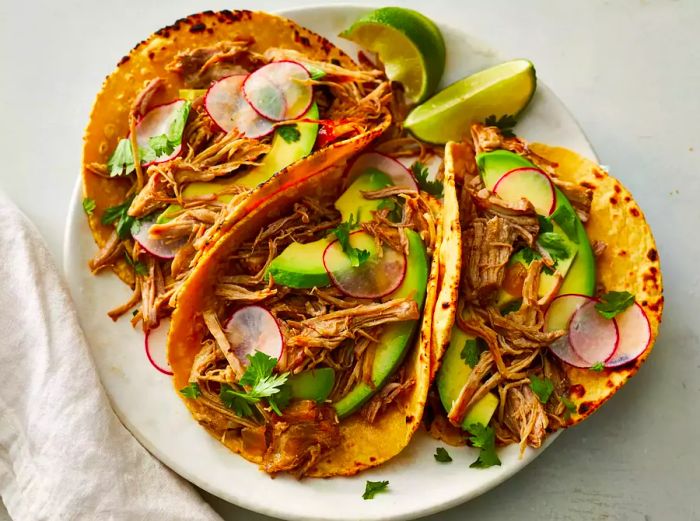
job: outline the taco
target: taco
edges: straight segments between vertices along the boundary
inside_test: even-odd
[[[247,212],[274,194],[339,163],[380,135],[390,122],[391,87],[383,72],[357,63],[325,39],[287,19],[259,12],[226,11],[198,13],[157,31],[127,54],[105,81],[95,101],[85,135],[83,157],[84,204],[92,233],[100,249],[89,265],[96,272],[108,267],[135,289],[130,301],[109,313],[114,319],[139,305],[132,322],[141,322],[146,330],[170,313],[169,298],[202,252]]]
[[[431,354],[435,383],[431,391],[431,434],[449,443],[464,444],[468,438],[480,447],[518,443],[523,451],[526,446],[539,447],[549,433],[581,422],[614,394],[638,369],[651,351],[660,324],[663,302],[659,257],[651,231],[630,193],[601,167],[569,150],[526,142],[516,136],[505,137],[497,127],[472,126],[473,143],[448,143],[445,153],[446,179],[456,179],[456,190],[445,189],[443,251],[458,252],[459,258],[440,259],[441,284],[435,308]],[[498,464],[497,458],[476,465]]]
[[[297,476],[324,477],[354,474],[392,458],[406,446],[420,423],[430,381],[429,349],[432,318],[437,287],[437,264],[429,259],[441,240],[440,205],[433,196],[419,189],[410,172],[393,158],[371,151],[356,158],[345,174],[337,166],[274,196],[238,221],[201,259],[178,294],[168,339],[168,357],[176,388],[195,419],[215,438],[268,473],[289,472]]]

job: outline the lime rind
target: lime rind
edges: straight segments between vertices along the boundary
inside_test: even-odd
[[[359,19],[349,28],[341,33],[341,37],[348,39],[369,50],[377,53],[385,66],[387,75],[391,80],[401,82],[406,87],[406,99],[411,103],[421,102],[434,92],[439,83],[445,68],[446,50],[442,35],[438,27],[428,18],[414,10],[397,7],[384,7],[376,10]],[[417,71],[420,75],[420,80],[415,82],[413,78]]]

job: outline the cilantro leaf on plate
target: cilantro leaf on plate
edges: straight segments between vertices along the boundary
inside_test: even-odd
[[[389,481],[371,481],[367,480],[365,490],[362,496],[366,500],[374,499],[375,495],[379,492],[385,491],[389,485]]]
[[[624,311],[633,304],[635,300],[633,295],[626,291],[621,292],[615,291],[611,291],[601,296],[601,302],[595,303],[595,308],[602,317],[609,319],[613,318]]]
[[[546,378],[540,378],[535,375],[531,375],[529,379],[530,379],[530,387],[533,392],[538,398],[541,403],[545,404],[548,402],[551,395],[554,390],[554,384],[550,379]]]
[[[419,186],[420,189],[437,198],[442,198],[443,194],[443,183],[438,180],[428,180],[429,171],[425,165],[418,161],[416,161],[411,165],[410,170]]]
[[[564,238],[559,234],[555,232],[547,232],[543,233],[540,233],[537,240],[541,247],[547,250],[554,259],[563,260],[570,258],[571,254]]]
[[[107,166],[111,177],[127,175],[134,171],[135,168],[131,145],[130,141],[126,138],[122,138],[119,142],[107,162]]]
[[[551,220],[558,224],[560,228],[564,231],[568,238],[577,243],[578,243],[578,236],[576,224],[576,217],[570,206],[566,205],[560,205],[551,216]]]
[[[435,452],[434,457],[437,462],[444,463],[452,462],[453,461],[451,457],[445,448],[441,447],[437,447],[436,450],[436,454]]]
[[[137,275],[145,276],[149,272],[145,264],[139,261],[134,261],[132,257],[125,251],[124,253],[127,264],[132,267]]]
[[[501,462],[496,452],[495,443],[495,433],[492,428],[475,423],[469,426],[468,430],[470,434],[469,439],[473,446],[480,449],[478,458],[469,466],[472,468],[487,468],[495,465],[500,466]]]
[[[114,224],[118,235],[121,240],[128,238],[131,232],[131,228],[136,220],[135,218],[128,215],[128,210],[131,204],[133,197],[131,197],[121,204],[106,209],[102,216],[101,223],[107,225]]]

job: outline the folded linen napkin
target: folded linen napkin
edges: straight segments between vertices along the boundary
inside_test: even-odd
[[[121,424],[113,412],[99,380],[70,298],[37,229],[0,192],[0,378],[0,495],[14,521],[67,520],[217,520],[221,519],[188,484],[150,455]]]

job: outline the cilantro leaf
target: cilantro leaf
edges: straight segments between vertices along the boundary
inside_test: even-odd
[[[95,209],[96,209],[96,205],[95,201],[91,198],[87,197],[83,199],[82,204],[84,210],[87,215],[92,215]]]
[[[522,305],[522,299],[517,299],[506,304],[500,309],[500,313],[503,317],[512,312],[518,311]]]
[[[309,73],[312,80],[318,80],[326,76],[326,72],[321,69],[307,63],[307,64],[304,65],[307,69]]]
[[[538,242],[543,248],[547,250],[554,259],[563,260],[570,258],[571,254],[564,238],[559,233],[553,232],[539,233]]]
[[[257,350],[253,355],[248,355],[249,365],[239,382],[240,386],[249,386],[250,390],[237,391],[230,387],[224,391],[222,387],[221,397],[227,407],[232,408],[241,414],[246,414],[250,409],[249,404],[256,404],[263,398],[267,399],[268,403],[276,414],[281,415],[281,410],[287,406],[291,398],[290,389],[285,385],[290,373],[272,374],[277,363],[277,359]],[[232,405],[227,405],[223,395]]]
[[[131,204],[133,197],[131,197],[122,204],[107,208],[103,214],[101,221],[104,225],[114,224],[120,239],[125,239],[130,235],[132,227],[136,220],[135,218],[128,215],[128,210]]]
[[[633,295],[626,291],[620,292],[616,291],[612,291],[605,294],[601,297],[601,302],[597,303],[595,307],[599,314],[605,318],[611,319],[621,313],[633,304],[635,300]]]
[[[443,183],[438,180],[429,181],[428,178],[429,173],[427,167],[417,160],[411,165],[410,169],[418,184],[420,189],[437,198],[442,198],[443,194]]]
[[[369,259],[370,255],[369,251],[351,246],[350,241],[350,232],[357,226],[359,219],[359,214],[357,219],[351,214],[348,221],[342,222],[330,233],[335,235],[339,242],[344,252],[349,258],[352,267],[358,267],[365,263]]]
[[[469,468],[487,468],[496,465],[500,466],[501,462],[497,455],[495,448],[495,433],[492,428],[475,423],[467,427],[470,434],[469,439],[473,446],[480,449],[479,455],[476,461],[471,464]]]
[[[551,220],[558,224],[570,240],[578,243],[578,236],[576,223],[577,219],[571,207],[567,205],[560,205],[551,216]]]
[[[172,153],[175,147],[169,140],[168,142],[168,137],[165,133],[157,136],[151,137],[149,140],[149,146],[153,153],[155,157],[163,155],[168,155]],[[142,156],[142,161],[144,159]]]
[[[277,132],[283,140],[287,143],[293,143],[299,141],[301,134],[298,129],[296,124],[290,124],[277,127]]]
[[[367,480],[366,485],[365,491],[362,496],[364,500],[368,500],[373,499],[378,492],[385,491],[389,485],[389,481],[371,481]]]
[[[590,367],[591,370],[596,372],[600,372],[604,370],[604,364],[602,361],[598,361],[600,362],[597,362]]]
[[[564,396],[560,396],[559,398],[560,400],[567,410],[567,413],[571,413],[576,412],[576,407],[574,403],[568,397]]]
[[[145,264],[139,261],[134,261],[132,257],[125,251],[124,253],[127,264],[132,267],[137,275],[145,276],[149,272]]]
[[[464,362],[472,368],[474,368],[478,362],[482,352],[485,350],[484,341],[480,338],[475,338],[471,339],[467,339],[463,348],[459,356],[464,360]]]
[[[539,228],[539,232],[542,233],[553,232],[553,226],[550,220],[542,215],[538,215]]]
[[[185,126],[188,118],[191,107],[191,103],[188,101],[178,107],[172,116],[172,121],[167,133],[167,139],[173,149],[180,144],[181,144]]]
[[[241,417],[245,417],[252,416],[253,412],[250,403],[257,403],[258,399],[252,401],[247,397],[241,393],[236,391],[228,384],[221,384],[220,395],[219,395],[222,402],[227,408],[234,410],[235,414]]]
[[[444,463],[452,462],[453,461],[447,450],[442,447],[437,447],[436,450],[436,454],[435,452],[434,457],[437,462]]]
[[[201,391],[199,386],[197,382],[191,382],[187,385],[178,391],[184,396],[191,399],[196,399],[202,395]]]
[[[389,210],[388,214],[388,218],[393,222],[401,222],[403,215],[403,203],[391,197],[389,197],[381,200],[378,206],[378,210]]]
[[[533,261],[541,258],[540,254],[534,250],[530,248],[522,248],[521,253],[524,263],[529,266]]]
[[[533,374],[530,378],[530,388],[535,394],[538,398],[541,403],[546,404],[554,390],[554,385],[552,381],[547,378],[540,378]]]
[[[107,162],[107,166],[111,177],[127,175],[134,171],[135,168],[131,145],[130,141],[126,138],[122,138],[117,145],[117,146]]]
[[[506,114],[497,119],[495,113],[486,118],[484,122],[486,126],[493,126],[498,127],[504,137],[514,137],[515,135],[512,129],[518,123],[513,115]]]

